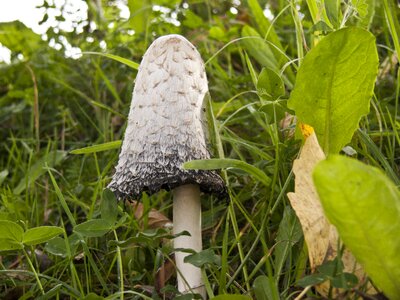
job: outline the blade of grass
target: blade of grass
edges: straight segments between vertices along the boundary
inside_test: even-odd
[[[126,65],[131,68],[135,70],[138,70],[139,68],[139,64],[130,60],[121,57],[116,55],[106,53],[94,52],[82,52],[82,54],[87,55],[97,55],[112,59]]]
[[[91,146],[86,147],[78,149],[73,150],[68,153],[72,154],[88,154],[100,152],[109,150],[118,149],[121,147],[122,141],[123,140],[118,140],[116,141],[108,142]]]
[[[59,187],[52,173],[50,168],[47,167],[48,171],[50,177],[61,205],[62,206],[70,221],[71,225],[76,226],[76,222],[65,200],[64,196],[63,196]],[[108,292],[109,294],[109,290],[98,268],[84,239],[81,236],[81,245],[83,246],[84,252],[89,261],[90,264],[92,268],[104,290]]]

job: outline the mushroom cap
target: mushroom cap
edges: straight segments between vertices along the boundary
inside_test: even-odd
[[[204,113],[204,100],[208,91],[208,87],[204,64],[199,53],[189,41],[180,35],[167,35],[156,39],[150,46],[144,55],[137,74],[127,125],[116,171],[108,187],[116,194],[119,199],[138,199],[144,191],[150,194],[157,192],[161,189],[170,190],[185,184],[198,184],[203,192],[214,194],[221,198],[227,192],[222,178],[213,170],[183,170],[182,163],[192,160],[211,158],[207,146]]]

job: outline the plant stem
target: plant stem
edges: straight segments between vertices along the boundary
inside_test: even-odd
[[[189,184],[175,188],[173,192],[173,224],[174,222],[173,233],[177,234],[187,230],[191,236],[180,236],[174,239],[174,249],[191,249],[197,252],[202,251],[201,223],[201,213],[200,190],[198,185]],[[184,262],[184,258],[190,254],[179,251],[175,251],[175,257],[177,272],[178,290],[183,293],[191,292],[198,293],[205,299],[206,298],[206,294],[202,277],[201,269]]]
[[[120,291],[121,295],[120,298],[122,300],[124,299],[124,285],[123,268],[122,261],[121,250],[119,246],[117,246],[117,264],[119,273]],[[117,240],[118,242],[118,238],[117,234],[115,230],[113,230],[116,242]]]
[[[43,287],[40,281],[39,277],[31,260],[30,259],[28,254],[24,248],[22,249],[24,254],[27,259],[28,263],[31,268],[37,282],[40,290],[43,295],[45,294]]]

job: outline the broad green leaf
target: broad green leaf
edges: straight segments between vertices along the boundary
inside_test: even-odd
[[[68,257],[69,253],[66,246],[66,242],[64,238],[60,237],[55,237],[47,242],[45,248],[46,251],[54,255],[64,257]],[[79,245],[81,237],[76,233],[72,234],[68,236],[69,249],[71,253],[71,256],[74,256]]]
[[[60,237],[56,237],[48,241],[48,242],[45,247],[45,250],[49,253],[57,256],[66,257],[68,253],[67,250],[64,239]]]
[[[319,142],[326,154],[338,153],[351,139],[355,130],[357,129],[360,118],[369,112],[369,102],[372,95],[378,68],[378,58],[374,35],[360,28],[350,27],[331,33],[321,41],[305,56],[297,75],[295,86],[288,103],[288,107],[294,110],[299,121],[310,125],[315,129]]]
[[[221,260],[220,256],[216,255],[214,251],[211,249],[207,249],[191,255],[189,255],[184,258],[184,262],[189,263],[195,266],[200,268],[208,264],[215,265],[219,266],[221,264]]]
[[[22,242],[26,245],[34,245],[42,243],[47,241],[63,233],[63,228],[54,226],[39,226],[41,227],[37,227],[29,229],[24,233]]]
[[[46,172],[46,164],[49,168],[56,166],[64,159],[66,155],[66,151],[60,151],[56,150],[58,151],[53,151],[46,154],[39,159],[31,166],[29,170],[26,174],[24,178],[21,179],[18,185],[14,188],[13,192],[16,196],[20,194],[41,176]]]
[[[5,220],[0,220],[0,238],[3,239],[7,239],[12,240],[16,242],[21,242],[22,240],[24,231],[22,227],[16,223],[11,221]]]
[[[118,141],[109,142],[95,145],[82,148],[73,150],[69,153],[72,154],[87,154],[105,151],[114,149],[118,149],[121,147],[122,141],[120,140],[116,140]]]
[[[5,220],[0,220],[0,251],[5,251],[21,249],[23,248],[22,242],[21,244],[23,233],[23,228],[19,225],[18,224],[11,221]]]
[[[257,300],[270,300],[281,299],[277,288],[275,279],[271,277],[268,277],[264,275],[261,275],[254,280],[253,287],[255,295]]]
[[[126,65],[131,68],[135,70],[138,70],[139,66],[139,64],[128,59],[115,55],[107,53],[95,52],[84,52],[81,54],[97,55],[109,58],[119,62]]]
[[[211,300],[251,300],[251,298],[247,296],[243,295],[233,294],[226,294],[222,295],[219,295],[215,297],[211,298]]]
[[[101,215],[102,219],[107,220],[110,224],[114,224],[116,221],[118,213],[118,209],[117,200],[114,194],[111,190],[107,188],[103,190],[102,199],[100,207],[101,209]]]
[[[364,164],[356,160],[336,155],[332,155],[326,160],[319,163],[314,170],[313,179],[326,215],[332,224],[336,226],[340,236],[344,243],[363,266],[366,272],[370,276],[377,287],[383,290],[387,297],[397,299],[400,294],[400,241],[399,237],[400,227],[400,193],[396,186],[378,169]]]
[[[261,170],[254,166],[242,161],[234,159],[208,159],[206,160],[195,160],[184,163],[183,166],[184,169],[195,169],[206,170],[223,169],[234,168],[242,170],[251,175],[255,178],[261,182],[266,186],[269,186],[272,180]]]
[[[272,101],[278,99],[285,94],[285,90],[283,81],[279,75],[273,70],[269,68],[263,68],[258,78],[257,83],[257,92],[259,96],[266,100]]]
[[[101,219],[92,219],[77,225],[74,227],[74,231],[81,234],[82,236],[87,237],[100,237],[104,235],[109,232],[112,228],[112,224],[110,224],[107,220]]]

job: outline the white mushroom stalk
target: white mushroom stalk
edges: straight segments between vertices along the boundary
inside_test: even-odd
[[[200,191],[216,194],[218,197],[225,194],[225,186],[223,180],[215,171],[201,170],[184,170],[181,165],[186,161],[210,158],[206,138],[203,101],[208,90],[207,80],[202,59],[193,45],[180,35],[168,35],[156,39],[146,52],[140,65],[136,80],[127,126],[117,167],[109,188],[115,192],[119,199],[138,199],[143,191],[152,194],[162,189],[173,190],[173,212],[174,234],[187,230],[192,236],[180,236],[174,240],[174,249],[184,248],[202,251],[201,227],[201,214]],[[178,290],[183,293],[191,292],[200,293],[204,299],[206,295],[200,269],[184,262],[184,257],[189,254],[176,250],[175,257],[178,273]]]

